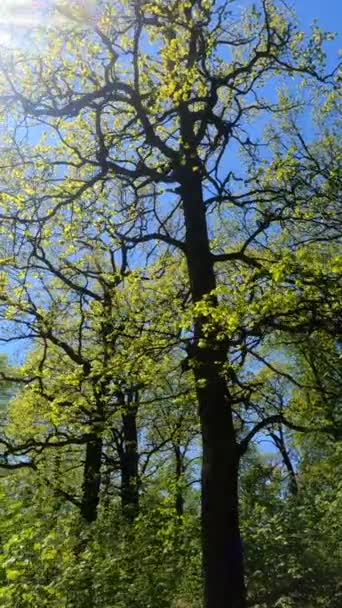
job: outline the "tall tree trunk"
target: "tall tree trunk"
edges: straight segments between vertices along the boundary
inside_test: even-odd
[[[202,498],[201,502],[202,522],[202,539],[204,582],[204,608],[244,608],[246,604],[245,594],[243,556],[240,536],[238,512],[238,476],[239,454],[234,430],[231,404],[227,387],[222,371],[227,358],[228,344],[217,340],[214,327],[209,335],[204,332],[205,319],[197,317],[194,321],[194,349],[193,364],[200,417],[203,449],[202,454]],[[186,254],[193,301],[197,302],[205,296],[210,297],[210,305],[214,307],[218,304],[215,295],[209,296],[216,287],[216,282],[209,242],[201,179],[197,172],[201,162],[193,152],[182,172],[180,180],[186,231]],[[202,349],[199,341],[204,341],[205,345]]]
[[[181,447],[178,443],[174,445],[175,461],[176,466],[175,467],[176,487],[175,508],[177,517],[180,522],[184,512],[184,501],[182,484],[183,470],[183,458],[181,450]]]
[[[82,518],[87,524],[95,521],[97,517],[97,509],[99,501],[99,497],[101,480],[102,438],[95,433],[89,433],[87,438],[82,490],[81,506],[80,510]],[[93,575],[91,566],[84,557],[84,553],[87,547],[90,534],[89,527],[88,530],[82,529],[82,535],[75,551],[76,558],[81,561],[85,560],[82,571],[82,575],[79,584],[78,603],[81,608],[93,608],[95,601],[93,582]],[[71,597],[69,601],[71,606],[75,597]]]
[[[81,515],[87,522],[91,523],[97,519],[97,508],[99,501],[99,497],[101,477],[102,439],[94,433],[90,433],[87,438],[84,471],[84,475],[82,488],[81,511]]]
[[[121,468],[121,497],[122,511],[125,517],[131,521],[139,514],[139,483],[138,460],[138,442],[137,421],[136,421],[138,405],[137,401],[138,397],[134,392],[128,394],[127,401],[122,413],[123,437],[123,446],[120,454]]]

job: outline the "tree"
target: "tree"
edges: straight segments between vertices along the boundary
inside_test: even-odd
[[[273,365],[260,355],[258,347],[272,331],[307,331],[313,324],[336,329],[336,315],[330,316],[336,297],[330,280],[323,296],[316,279],[313,297],[309,297],[311,286],[307,278],[309,262],[300,249],[284,253],[278,234],[284,223],[296,220],[291,189],[283,188],[282,156],[273,163],[261,151],[255,134],[265,115],[286,113],[302,102],[279,93],[267,101],[267,80],[272,77],[272,87],[284,87],[287,77],[307,87],[309,101],[316,83],[335,89],[337,72],[324,74],[322,43],[329,37],[315,27],[308,38],[290,20],[283,3],[264,0],[244,10],[231,3],[196,0],[185,2],[147,2],[100,3],[100,17],[96,25],[73,5],[57,4],[57,10],[69,20],[69,28],[46,35],[51,52],[27,57],[14,52],[2,73],[2,95],[12,116],[20,116],[29,132],[48,131],[37,145],[20,146],[21,154],[18,168],[16,144],[20,135],[11,118],[5,146],[9,146],[3,180],[3,217],[25,228],[38,220],[45,227],[61,208],[78,215],[81,200],[96,218],[98,199],[107,200],[110,212],[105,215],[117,239],[135,247],[135,258],[153,256],[155,241],[182,252],[186,259],[190,292],[188,356],[195,380],[202,439],[202,537],[206,608],[242,608],[246,605],[243,560],[239,526],[238,479],[240,458],[257,432],[284,419],[283,414],[267,415],[256,406],[241,420],[240,407],[253,405],[255,386],[241,370],[251,351],[267,367]],[[233,215],[238,230],[223,251],[209,214],[228,223]],[[241,169],[229,164],[229,149],[235,156],[242,151]],[[229,280],[221,291],[221,268],[228,268]],[[258,163],[269,165],[269,171],[254,169]],[[317,303],[317,313],[311,321],[308,314]],[[291,152],[284,155],[291,169]],[[248,125],[256,115],[257,121],[251,130]],[[328,293],[328,312],[323,301]],[[258,422],[250,415],[258,413]]]
[[[7,423],[7,438],[3,438],[3,466],[13,467],[19,464],[36,469],[48,452],[59,452],[69,448],[73,461],[83,468],[82,490],[63,487],[59,479],[48,479],[56,492],[79,507],[82,516],[89,524],[95,520],[101,493],[103,468],[111,477],[118,475],[122,508],[128,519],[133,519],[139,512],[140,475],[148,465],[150,453],[158,451],[158,447],[140,446],[145,456],[140,455],[138,437],[150,404],[158,404],[159,400],[168,398],[176,404],[180,396],[184,399],[189,389],[186,381],[177,379],[165,385],[171,351],[177,369],[177,336],[174,332],[173,308],[162,313],[159,300],[164,301],[167,294],[176,301],[183,296],[181,286],[176,286],[177,296],[165,270],[166,259],[163,260],[163,275],[158,278],[158,262],[146,272],[136,269],[132,272],[126,264],[125,250],[107,237],[105,246],[99,235],[88,240],[85,226],[69,222],[67,231],[72,232],[73,242],[82,241],[76,260],[68,240],[66,246],[56,224],[53,248],[43,238],[31,240],[26,244],[27,252],[19,255],[14,248],[13,257],[3,260],[4,287],[1,297],[2,318],[12,327],[4,340],[35,339],[36,347],[22,368],[12,372],[12,379],[24,386],[9,407],[13,425]],[[142,298],[137,296],[144,281],[149,281],[149,288]],[[162,441],[163,446],[171,441],[174,430],[169,428]],[[122,253],[120,269],[115,267],[115,259]],[[173,277],[178,276],[174,264],[170,261]],[[178,424],[176,410],[174,425]],[[173,336],[174,344],[169,343]]]

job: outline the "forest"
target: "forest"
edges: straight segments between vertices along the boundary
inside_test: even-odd
[[[342,63],[334,32],[325,31],[316,19],[305,31],[291,4],[282,0],[8,0],[0,10],[0,519],[0,606],[6,608],[340,608],[342,604],[342,98]],[[10,33],[2,34],[5,20],[12,24]]]

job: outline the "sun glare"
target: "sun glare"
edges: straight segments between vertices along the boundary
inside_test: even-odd
[[[51,3],[47,0],[1,0],[0,11],[0,45],[12,45],[19,44],[26,34],[35,27],[44,23],[45,19],[46,10]]]
[[[38,27],[45,28],[58,25],[66,26],[66,20],[61,11],[57,10],[60,3],[58,0],[0,0],[0,45],[15,45],[20,44],[28,33]],[[84,15],[91,20],[94,16],[94,11],[96,4],[96,0],[76,0],[70,4],[79,7]]]
[[[2,0],[0,10],[0,21],[1,27],[8,27],[12,26],[19,27],[29,27],[39,22],[44,12],[44,5],[46,9],[50,3],[49,0],[24,0]]]

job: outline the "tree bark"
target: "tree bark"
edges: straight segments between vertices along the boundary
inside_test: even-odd
[[[122,450],[120,454],[121,468],[121,501],[123,514],[128,520],[132,521],[139,513],[139,481],[138,460],[138,440],[137,423],[136,419],[137,415],[137,395],[128,395],[127,404],[124,408],[122,415],[123,433],[123,443]]]
[[[175,462],[176,494],[175,501],[175,507],[177,518],[180,522],[183,516],[184,510],[184,501],[182,483],[182,478],[184,470],[183,463],[183,458],[180,445],[178,444],[174,444]]]
[[[89,523],[91,523],[97,519],[97,508],[99,501],[99,497],[101,477],[102,439],[94,433],[90,433],[86,445],[86,451],[84,469],[84,478],[82,488],[81,511],[82,517]]]
[[[202,441],[202,497],[201,502],[204,587],[204,608],[242,608],[246,607],[243,557],[239,526],[238,507],[238,478],[239,452],[234,430],[232,411],[226,380],[223,376],[223,367],[227,360],[228,343],[217,340],[215,328],[211,328],[209,336],[204,330],[205,319],[197,317],[194,321],[194,346],[193,365],[201,425]],[[201,178],[198,174],[199,159],[193,154],[183,170],[180,180],[186,231],[186,255],[193,302],[197,302],[205,296],[209,297],[211,306],[217,306],[216,295],[210,295],[216,287],[215,273],[209,243],[205,206],[203,199]],[[205,341],[205,346],[201,348],[200,340]]]

